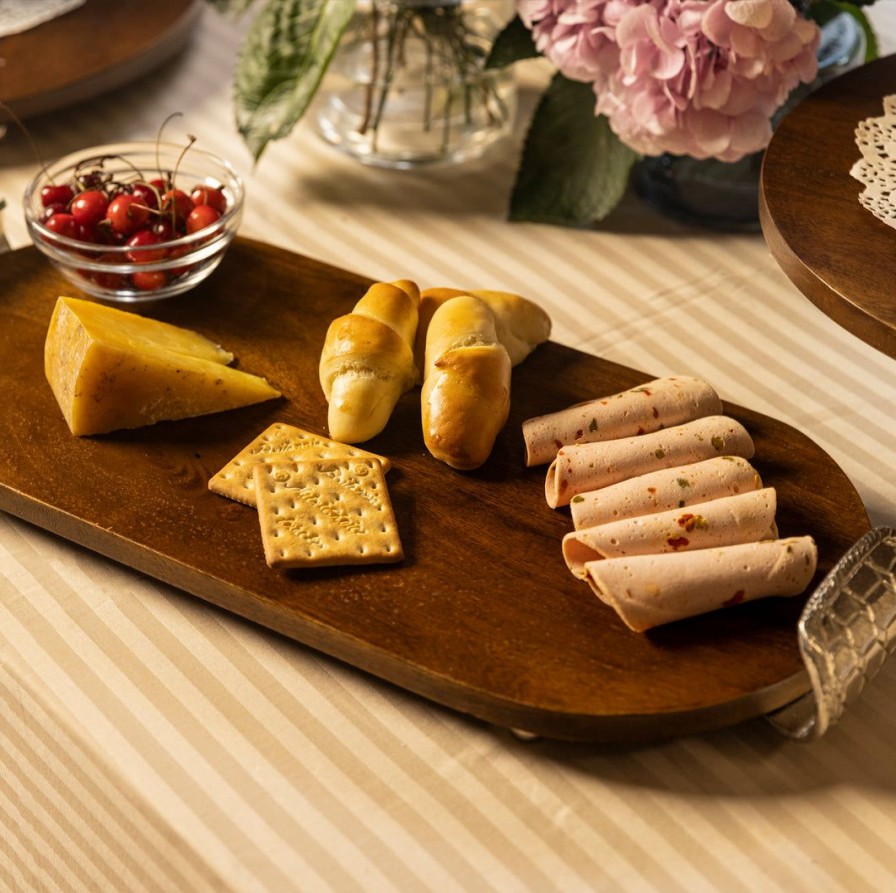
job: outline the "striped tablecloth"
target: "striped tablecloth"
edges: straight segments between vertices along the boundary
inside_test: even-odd
[[[896,889],[896,667],[888,663],[843,720],[815,745],[790,744],[760,720],[706,736],[631,749],[524,741],[424,701],[6,516],[0,514],[0,891],[100,891],[517,891],[847,891]],[[410,277],[425,285],[468,283],[531,294],[550,311],[557,341],[648,372],[696,374],[712,382],[724,398],[777,417],[803,430],[838,461],[857,487],[875,524],[896,524],[896,363],[837,327],[796,291],[770,256],[760,235],[715,235],[674,225],[629,200],[607,224],[587,231],[508,223],[504,215],[528,112],[547,73],[536,63],[524,72],[520,119],[512,139],[480,161],[454,168],[398,173],[365,168],[332,151],[305,125],[270,149],[256,168],[235,132],[230,105],[230,71],[242,28],[207,9],[189,51],[149,78],[81,106],[28,122],[32,135],[47,157],[103,142],[151,137],[166,114],[182,111],[178,125],[240,166],[249,189],[242,233],[378,278]],[[37,165],[26,142],[12,129],[0,143],[0,192],[14,204]],[[872,8],[885,52],[896,50],[896,3],[884,1]],[[28,243],[21,220],[7,209],[4,226],[14,248]]]

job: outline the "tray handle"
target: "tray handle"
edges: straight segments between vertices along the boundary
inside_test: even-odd
[[[867,682],[875,676],[896,646],[896,528],[878,527],[868,532],[850,548],[809,598],[798,625],[799,648],[813,688],[804,695],[765,717],[781,733],[800,741],[815,741],[838,721],[848,706],[856,700]]]

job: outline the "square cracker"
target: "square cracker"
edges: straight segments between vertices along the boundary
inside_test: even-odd
[[[211,491],[254,507],[256,503],[253,469],[256,464],[273,462],[352,458],[367,458],[379,460],[386,472],[391,466],[390,461],[386,458],[349,445],[337,442],[303,429],[282,423],[274,423],[244,448],[209,480],[208,486]]]
[[[279,568],[398,562],[404,557],[382,465],[375,459],[359,457],[350,459],[287,461],[255,464],[253,471],[258,512],[265,558],[269,566]]]

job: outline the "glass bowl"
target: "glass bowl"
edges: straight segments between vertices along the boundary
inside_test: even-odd
[[[23,196],[26,225],[35,245],[73,285],[97,299],[116,302],[154,301],[185,293],[207,278],[218,265],[236,233],[242,214],[245,193],[242,179],[226,160],[192,146],[150,142],[102,145],[69,155],[44,168],[28,185]],[[47,208],[42,197],[44,186],[69,185],[76,194],[84,188],[96,188],[108,195],[121,191],[143,190],[133,214],[147,218],[141,229],[153,229],[157,235],[145,238],[145,245],[131,233],[119,231],[133,225],[128,222],[114,230],[108,219],[94,225],[68,221],[57,227],[47,222],[54,211],[65,214],[72,210],[70,201]],[[169,188],[191,195],[199,185],[220,191],[227,203],[219,217],[195,232],[185,232],[176,201],[164,201]],[[148,193],[142,185],[153,182]],[[215,198],[200,203],[214,204]]]

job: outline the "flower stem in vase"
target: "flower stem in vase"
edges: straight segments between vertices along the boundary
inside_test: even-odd
[[[500,24],[493,19],[495,4],[456,0],[376,0],[369,7],[359,8],[355,21],[349,26],[322,87],[317,116],[318,129],[325,139],[360,161],[372,165],[401,168],[441,162],[456,162],[475,157],[510,131],[515,110],[515,87],[512,74],[505,69],[485,70],[484,63]]]

